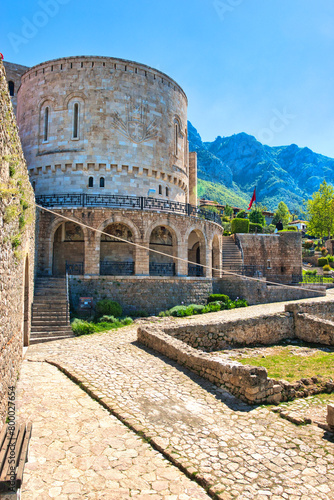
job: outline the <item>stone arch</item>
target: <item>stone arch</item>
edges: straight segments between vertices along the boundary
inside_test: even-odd
[[[222,259],[222,253],[219,236],[216,233],[213,237],[211,244],[211,255],[212,273],[212,277],[221,277]]]
[[[202,266],[207,266],[207,258],[206,253],[207,247],[207,243],[205,235],[200,229],[194,227],[189,230],[187,234],[188,261],[188,276],[193,276],[202,277],[207,275],[207,268]]]
[[[178,261],[174,257],[178,257],[179,251],[178,247],[180,240],[177,232],[170,224],[164,224],[163,221],[156,221],[154,225],[152,224],[148,233],[147,230],[148,242],[150,249],[170,255],[170,257],[153,252],[149,252],[149,269],[150,275],[161,276],[174,276],[178,271]]]
[[[68,221],[60,221],[58,220],[51,235],[52,254],[52,274],[56,276],[64,276],[68,267],[69,274],[84,274],[85,262],[85,241],[87,241],[87,233],[81,225],[74,220]]]
[[[30,274],[29,261],[29,255],[27,254],[25,258],[24,270],[23,289],[24,298],[23,303],[23,346],[25,347],[29,345],[30,323],[30,311],[29,313],[30,307],[30,282],[29,278]]]
[[[102,229],[104,233],[100,235],[100,275],[115,275],[120,276],[133,275],[135,271],[136,252],[136,248],[132,243],[134,243],[134,236],[130,227],[123,222],[118,222],[114,221]],[[120,238],[125,241],[121,241],[113,236]],[[108,232],[108,236],[104,234]]]

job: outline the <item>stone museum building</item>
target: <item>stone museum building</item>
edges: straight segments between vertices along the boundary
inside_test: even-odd
[[[223,231],[217,214],[197,208],[197,153],[189,153],[187,135],[187,98],[181,87],[168,76],[143,64],[107,57],[70,57],[46,62],[30,68],[5,62],[9,90],[16,110],[21,141],[37,203],[53,212],[39,211],[37,245],[37,274],[45,276],[63,276],[67,270],[71,276],[80,275],[88,282],[100,276],[124,278],[154,277],[177,278],[211,278],[213,274],[220,275]],[[148,252],[143,246],[161,253]]]

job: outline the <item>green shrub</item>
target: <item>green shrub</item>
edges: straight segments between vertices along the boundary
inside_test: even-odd
[[[323,266],[323,271],[327,272],[331,271],[331,268],[328,264]]]
[[[249,224],[250,224],[248,219],[243,219],[235,218],[232,220],[231,227],[231,232],[235,234],[236,233],[248,233],[249,231]]]
[[[205,307],[204,305],[195,304],[191,304],[191,305],[187,307],[192,307],[193,309],[193,314],[202,314]]]
[[[211,302],[205,307],[206,311],[204,312],[217,312],[221,310],[222,304],[225,304],[218,301],[214,302]]]
[[[105,322],[112,323],[116,321],[116,318],[113,316],[107,315],[102,316],[99,320],[99,322]]]
[[[238,308],[244,307],[248,307],[248,302],[244,299],[236,299],[235,303],[235,307]]]
[[[101,321],[95,324],[95,331],[97,332],[118,328],[121,326],[123,326],[121,321],[117,319],[116,318],[114,322],[111,322]]]
[[[132,324],[133,323],[133,319],[130,317],[126,317],[121,320],[122,325],[127,326]]]
[[[222,216],[221,219],[222,222],[228,222],[229,224],[230,220],[230,217],[224,216]]]
[[[233,301],[229,299],[226,305],[227,307],[227,309],[232,309],[236,308],[236,304],[235,301]]]
[[[317,274],[317,270],[307,270],[306,272],[305,270],[305,275],[308,276],[316,276]]]
[[[96,311],[99,316],[107,315],[111,315],[116,317],[120,317],[122,314],[122,309],[120,305],[116,302],[108,299],[105,299],[98,302],[97,301],[96,307]]]
[[[186,316],[186,312],[187,308],[188,307],[180,305],[182,306],[176,306],[171,309],[170,310],[169,312],[171,316],[178,317],[182,317]]]
[[[95,325],[86,321],[85,321],[78,319],[74,319],[74,320],[71,324],[72,330],[74,334],[74,335],[78,336],[82,335],[86,335],[94,333],[95,329]]]
[[[298,231],[298,228],[295,226],[288,226],[287,229],[289,231]]]
[[[238,211],[237,218],[241,219],[245,219],[248,218],[248,214],[245,210],[241,210],[239,213]]]
[[[272,234],[274,233],[276,228],[275,225],[271,224],[268,224],[270,225],[264,227],[263,229],[263,233],[268,234]]]
[[[167,311],[163,311],[159,312],[158,317],[168,317],[170,316],[170,312],[168,309]]]
[[[328,259],[327,257],[322,257],[318,259],[318,267],[322,267],[329,264]]]
[[[250,222],[249,227],[249,233],[262,233],[263,231],[263,226],[260,224]]]
[[[329,254],[325,257],[327,258],[329,263],[332,262],[334,262],[334,256]]]
[[[221,294],[212,294],[208,297],[207,301],[208,303],[213,302],[220,301],[226,303],[228,302],[229,298],[227,295]]]

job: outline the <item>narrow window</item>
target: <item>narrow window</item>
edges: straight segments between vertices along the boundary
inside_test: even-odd
[[[88,187],[93,187],[94,183],[94,181],[93,177],[89,177]]]
[[[267,260],[267,269],[271,269],[271,261],[269,260]]]
[[[175,125],[175,156],[178,156],[178,140],[179,130],[178,130],[179,128],[177,122]]]
[[[159,195],[162,195],[162,187],[163,186],[159,185]]]
[[[103,188],[105,187],[105,179],[106,178],[102,177],[100,179],[100,187]]]
[[[73,67],[73,63],[71,61],[70,66],[71,70]]]
[[[36,182],[34,181],[32,181],[32,187],[35,193],[36,186]]]
[[[53,65],[51,65],[51,70],[53,73]]]
[[[49,129],[49,107],[46,107],[44,113],[44,139],[43,137],[44,142],[46,142],[48,141]]]
[[[81,62],[81,68],[83,68],[83,62]]]
[[[169,189],[170,188],[166,187],[166,197],[170,196],[169,195]]]
[[[74,103],[73,114],[73,139],[78,139],[79,137],[79,105],[78,103]]]
[[[10,96],[14,96],[14,83],[13,81],[9,81],[8,83],[8,87]]]

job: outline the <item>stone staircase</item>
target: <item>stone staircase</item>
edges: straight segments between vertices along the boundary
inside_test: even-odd
[[[240,251],[232,236],[223,236],[223,243],[222,270],[231,271],[231,272],[240,273],[243,263],[242,256]]]
[[[73,333],[70,326],[68,305],[67,301],[66,284],[65,278],[43,277],[37,277],[35,283],[35,290],[34,299],[32,307],[32,319],[30,340],[30,344],[59,340],[66,338],[73,337]]]

